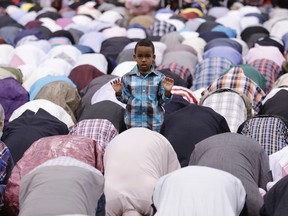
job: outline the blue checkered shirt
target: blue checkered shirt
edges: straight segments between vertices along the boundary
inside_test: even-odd
[[[161,82],[165,77],[164,75],[152,68],[146,76],[142,76],[136,65],[130,72],[124,75],[121,79],[122,85],[123,83],[122,95],[116,98],[123,103],[127,104],[124,118],[127,128],[136,127],[144,127],[159,132],[164,119],[164,112],[163,105],[171,101],[171,97],[165,97],[165,90]]]
[[[176,30],[176,27],[173,25],[169,23],[162,20],[161,21],[157,21],[152,24],[147,30],[149,35],[152,36],[161,36],[161,37],[168,33],[177,31]]]
[[[226,70],[229,69],[232,64],[228,59],[221,57],[211,57],[213,58],[208,58],[203,60],[197,64],[195,74],[193,78],[193,86],[190,88],[194,91],[201,88],[207,88],[210,84],[223,75]]]

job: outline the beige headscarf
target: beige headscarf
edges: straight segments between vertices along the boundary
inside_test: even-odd
[[[132,128],[121,133],[112,140],[107,147],[104,155],[105,181],[105,186],[104,191],[106,198],[106,211],[107,215],[135,215],[152,215],[152,210],[151,206],[152,202],[152,195],[155,185],[160,177],[175,170],[180,168],[177,156],[170,143],[163,135],[145,128]]]

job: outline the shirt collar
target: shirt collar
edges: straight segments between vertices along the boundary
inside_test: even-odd
[[[135,75],[134,74],[138,76],[141,76],[141,74],[137,65],[135,65],[132,69],[130,73],[131,75]],[[156,68],[152,66],[149,73],[146,75],[153,75],[153,74],[157,76],[158,76],[160,72],[159,72],[154,69]]]

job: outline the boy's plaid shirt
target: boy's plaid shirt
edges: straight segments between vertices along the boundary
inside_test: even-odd
[[[164,112],[163,105],[171,100],[171,97],[165,97],[165,90],[162,84],[162,80],[165,79],[165,76],[153,68],[151,70],[146,76],[142,76],[136,65],[131,71],[123,76],[121,81],[123,85],[122,95],[116,99],[126,104],[125,121],[127,128],[136,127],[144,127],[155,131],[159,131],[164,119]]]

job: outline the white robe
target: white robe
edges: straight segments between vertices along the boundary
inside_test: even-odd
[[[189,166],[181,169],[160,178],[155,188],[153,195],[153,202],[157,210],[155,216],[174,216],[178,215],[185,216],[213,216],[217,215],[226,216],[238,216],[242,210],[245,202],[246,193],[241,181],[230,173],[220,170],[203,166]]]

